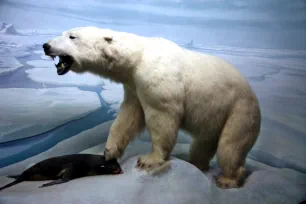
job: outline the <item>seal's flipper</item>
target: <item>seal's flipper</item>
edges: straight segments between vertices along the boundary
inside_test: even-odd
[[[6,188],[10,187],[19,183],[23,182],[23,180],[22,179],[18,179],[2,187],[0,187],[0,191]]]
[[[70,179],[62,178],[57,180],[44,184],[38,188],[40,188],[45,187],[53,185],[55,185],[68,182]]]
[[[21,175],[10,175],[6,177],[17,179],[20,179]]]
[[[52,185],[55,185],[68,182],[69,181],[72,179],[73,167],[73,165],[71,164],[66,164],[67,168],[62,169],[56,176],[60,178],[56,180],[48,183],[44,184],[38,188],[50,186]]]

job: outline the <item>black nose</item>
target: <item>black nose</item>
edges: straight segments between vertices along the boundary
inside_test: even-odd
[[[44,43],[43,46],[43,47],[45,50],[49,50],[51,47],[48,43]]]

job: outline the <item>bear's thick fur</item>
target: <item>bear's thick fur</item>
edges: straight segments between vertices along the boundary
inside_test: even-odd
[[[45,53],[50,56],[70,56],[72,63],[68,68],[76,73],[90,72],[123,84],[124,90],[124,99],[121,105],[120,110],[110,130],[104,153],[107,159],[117,158],[122,155],[130,140],[147,126],[152,139],[152,153],[138,157],[137,169],[153,170],[166,162],[175,144],[179,128],[191,133],[193,140],[190,151],[190,162],[203,171],[208,170],[211,158],[217,153],[217,161],[222,171],[217,180],[218,186],[222,188],[231,188],[240,186],[243,180],[246,156],[258,137],[260,129],[261,117],[258,100],[247,81],[233,65],[217,57],[184,49],[171,41],[161,38],[150,38],[127,33],[92,27],[80,27],[64,32],[63,35],[51,40],[44,45]]]

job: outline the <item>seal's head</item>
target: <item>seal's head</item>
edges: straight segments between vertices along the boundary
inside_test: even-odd
[[[120,165],[117,161],[116,159],[111,159],[113,160],[106,161],[104,157],[103,160],[103,164],[99,167],[100,169],[99,173],[100,171],[101,173],[99,174],[122,174],[123,172]]]

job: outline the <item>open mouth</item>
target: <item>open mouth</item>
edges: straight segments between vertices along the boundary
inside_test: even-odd
[[[115,169],[117,170],[113,170],[112,173],[115,174],[123,174],[123,171],[120,169]]]
[[[59,62],[56,64],[55,65],[57,69],[57,74],[59,75],[63,75],[67,73],[70,69],[73,63],[73,58],[71,56],[67,55],[62,55],[58,56],[59,58]],[[50,57],[54,60],[56,56],[50,55]]]

